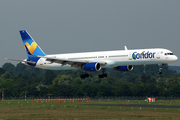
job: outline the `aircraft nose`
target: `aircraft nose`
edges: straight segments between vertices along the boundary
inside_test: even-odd
[[[178,59],[178,58],[175,54],[174,59],[175,63]]]

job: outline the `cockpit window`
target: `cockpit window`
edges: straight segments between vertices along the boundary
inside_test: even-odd
[[[173,55],[173,53],[165,53],[165,55]]]

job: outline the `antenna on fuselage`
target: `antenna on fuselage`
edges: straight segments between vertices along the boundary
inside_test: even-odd
[[[126,46],[124,46],[125,50],[128,50]]]

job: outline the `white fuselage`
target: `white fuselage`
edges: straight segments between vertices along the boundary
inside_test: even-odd
[[[75,53],[63,54],[59,54],[47,55],[47,57],[52,57],[61,59],[74,60],[87,60],[87,62],[92,62],[107,63],[101,65],[101,68],[111,68],[119,66],[128,65],[136,65],[155,64],[166,64],[176,62],[178,59],[176,55],[173,55],[171,51],[166,49],[157,48],[155,49],[143,49],[127,50],[109,51],[93,52]],[[78,69],[74,67],[70,67],[72,66],[67,64],[66,65],[58,64],[60,63],[55,63],[48,61],[46,61],[46,58],[40,58],[37,63],[35,67],[42,68],[42,69],[59,70],[63,70]]]

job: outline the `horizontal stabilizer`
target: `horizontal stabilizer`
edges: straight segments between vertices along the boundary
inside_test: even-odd
[[[35,64],[37,63],[29,61],[19,60],[6,58],[4,59],[9,60],[22,62],[33,64]]]

